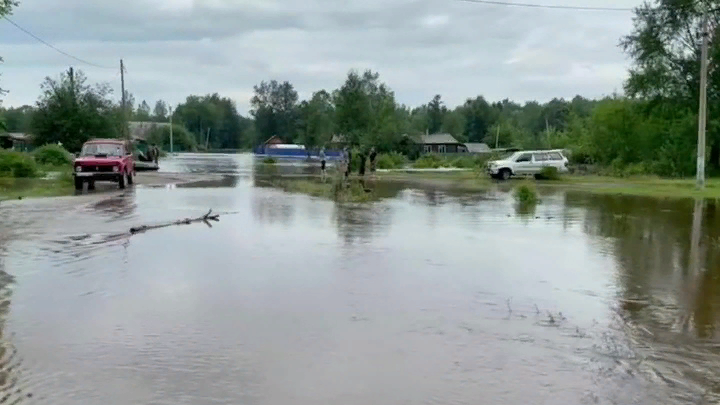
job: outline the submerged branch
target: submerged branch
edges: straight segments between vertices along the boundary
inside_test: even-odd
[[[168,227],[178,225],[188,225],[197,222],[201,222],[205,223],[208,227],[212,227],[210,221],[219,222],[219,214],[212,215],[212,208],[205,215],[195,218],[187,218],[175,221],[162,224],[152,225],[143,225],[138,227],[134,227],[130,229],[130,233],[134,235],[135,234],[144,232],[150,230]]]

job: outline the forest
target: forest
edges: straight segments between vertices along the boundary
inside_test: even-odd
[[[623,92],[593,101],[578,95],[571,99],[555,98],[543,103],[534,101],[519,103],[508,99],[496,101],[487,100],[481,95],[470,95],[462,105],[448,107],[439,93],[419,107],[399,104],[391,87],[381,79],[380,73],[369,70],[351,70],[338,89],[318,89],[307,100],[301,100],[292,82],[271,79],[255,84],[249,116],[239,115],[234,101],[218,94],[191,95],[173,109],[163,100],[136,102],[131,94],[126,94],[126,108],[112,99],[109,85],[89,84],[83,72],[63,72],[56,78],[46,78],[41,86],[42,94],[35,105],[0,108],[0,121],[7,132],[31,132],[38,144],[61,142],[70,150],[76,149],[90,136],[123,136],[123,120],[168,122],[170,113],[188,149],[244,149],[256,145],[273,135],[311,147],[327,144],[334,134],[342,134],[351,145],[366,147],[373,146],[382,152],[396,151],[404,135],[415,136],[427,133],[449,133],[464,142],[485,142],[491,147],[544,148],[567,148],[574,163],[606,167],[619,174],[654,174],[671,177],[684,177],[694,175],[697,132],[701,31],[699,3],[688,0],[655,0],[636,9],[633,30],[620,40],[620,45],[633,62]],[[708,77],[708,174],[720,174],[720,71],[711,68]],[[712,41],[717,25],[711,25],[710,66],[720,63],[720,48]],[[165,137],[158,136],[159,143],[166,143]],[[714,11],[716,20],[720,20],[720,12]]]

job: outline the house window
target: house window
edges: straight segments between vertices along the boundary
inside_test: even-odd
[[[439,145],[438,148],[438,153],[446,153],[446,146],[444,145]]]
[[[432,146],[430,145],[424,145],[424,152],[427,153],[431,153],[432,151]]]

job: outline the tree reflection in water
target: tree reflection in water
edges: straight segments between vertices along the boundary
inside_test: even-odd
[[[720,337],[717,332],[720,303],[720,220],[716,214],[717,200],[665,200],[623,196],[595,195],[567,192],[565,203],[570,206],[585,207],[584,232],[595,237],[592,241],[599,247],[611,246],[607,251],[615,257],[618,283],[617,308],[624,321],[623,327],[639,356],[640,362],[649,374],[670,384],[681,385],[707,399],[720,394],[716,387],[720,387]]]

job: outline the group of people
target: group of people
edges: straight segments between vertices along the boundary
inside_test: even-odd
[[[360,177],[365,177],[366,163],[369,160],[371,174],[374,175],[376,168],[376,164],[377,152],[373,146],[367,153],[361,150],[357,157],[360,163],[358,173]],[[352,151],[346,146],[342,151],[338,167],[340,172],[343,173],[346,179],[348,178],[351,170],[352,158]],[[326,156],[324,148],[320,150],[319,156],[321,164],[321,172],[324,178],[326,171]]]

